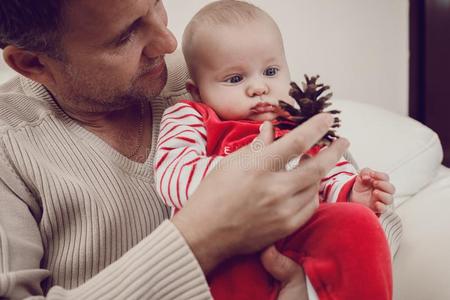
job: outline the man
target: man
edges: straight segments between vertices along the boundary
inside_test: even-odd
[[[336,162],[349,145],[343,138],[293,172],[285,172],[281,169],[290,158],[307,150],[327,131],[333,120],[329,115],[320,115],[274,144],[270,124],[266,124],[259,138],[268,146],[254,154],[249,147],[224,159],[222,166],[208,176],[182,211],[169,222],[167,212],[156,197],[151,170],[154,144],[162,112],[167,104],[157,96],[165,85],[167,72],[163,58],[164,54],[173,52],[177,44],[172,34],[167,28],[167,14],[160,0],[96,0],[63,1],[5,0],[0,3],[0,43],[5,61],[21,76],[0,87],[0,297],[23,298],[33,295],[45,295],[49,298],[97,299],[102,298],[203,299],[211,297],[204,275],[229,256],[260,250],[294,231],[309,219],[317,207],[318,182]],[[285,285],[280,297],[286,299],[304,293],[305,278],[302,271],[272,248],[263,254],[264,266]],[[243,170],[239,164],[243,158],[251,160],[251,168]]]

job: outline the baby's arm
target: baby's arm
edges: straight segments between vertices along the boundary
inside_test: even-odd
[[[379,172],[366,168],[362,170],[358,173],[356,169],[348,162],[342,159],[322,181],[320,190],[321,200],[325,202],[343,202],[347,201],[359,203],[365,205],[376,213],[382,213],[388,205],[392,204],[395,191],[395,187],[389,182],[389,177],[386,173]]]
[[[324,202],[334,203],[335,202],[344,202],[348,201],[348,196],[350,195],[356,176],[358,173],[354,166],[349,162],[343,158],[335,165],[335,166],[327,175],[326,177],[321,180],[320,188],[319,192],[321,201]]]
[[[218,156],[212,157],[206,157],[206,130],[200,114],[192,107],[185,103],[179,103],[166,110],[162,118],[160,132],[158,139],[154,163],[154,168],[156,188],[166,205],[176,208],[181,208],[190,196],[198,186],[200,182],[207,174],[211,170],[215,167],[222,157]]]

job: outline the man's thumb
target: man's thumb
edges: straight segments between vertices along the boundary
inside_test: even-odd
[[[274,246],[271,246],[262,252],[261,256],[261,260],[264,267],[275,279],[279,280],[282,284],[286,284],[294,279],[294,277],[299,276],[304,274],[302,268],[289,258],[281,254]]]
[[[266,121],[261,125],[260,129],[260,133],[257,138],[259,140],[265,144],[266,146],[272,143],[274,139],[274,133],[273,124],[270,122]]]

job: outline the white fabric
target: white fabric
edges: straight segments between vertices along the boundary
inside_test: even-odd
[[[450,287],[449,283],[450,273],[450,169],[441,166],[437,175],[430,184],[423,188],[415,195],[401,205],[397,210],[403,221],[403,230],[402,243],[394,261],[394,299],[397,300],[450,299]]]
[[[443,154],[441,145],[437,134],[427,127],[412,119],[388,111],[372,105],[344,100],[334,100],[333,108],[337,108],[341,110],[342,127],[338,130],[338,134],[348,138],[351,143],[350,151],[361,168],[368,167],[389,173],[392,182],[396,187],[396,199],[404,200],[418,192],[434,178],[441,164]]]
[[[318,296],[311,283],[308,277],[308,276],[305,275],[306,279],[306,284],[307,290],[308,300],[319,300]]]
[[[6,63],[3,59],[2,51],[0,48],[0,84],[1,84],[7,81],[17,75]]]

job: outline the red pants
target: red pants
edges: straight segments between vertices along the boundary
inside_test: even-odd
[[[365,300],[377,300],[392,299],[392,276],[390,252],[385,235],[375,214],[367,208],[359,204],[351,203],[338,203],[334,204],[321,204],[314,216],[303,226],[290,236],[275,243],[278,249],[303,267],[317,294],[320,299]],[[280,288],[279,283],[266,272],[260,261],[260,253],[235,257],[219,265],[208,277],[213,297],[217,300],[255,300],[276,299]]]

